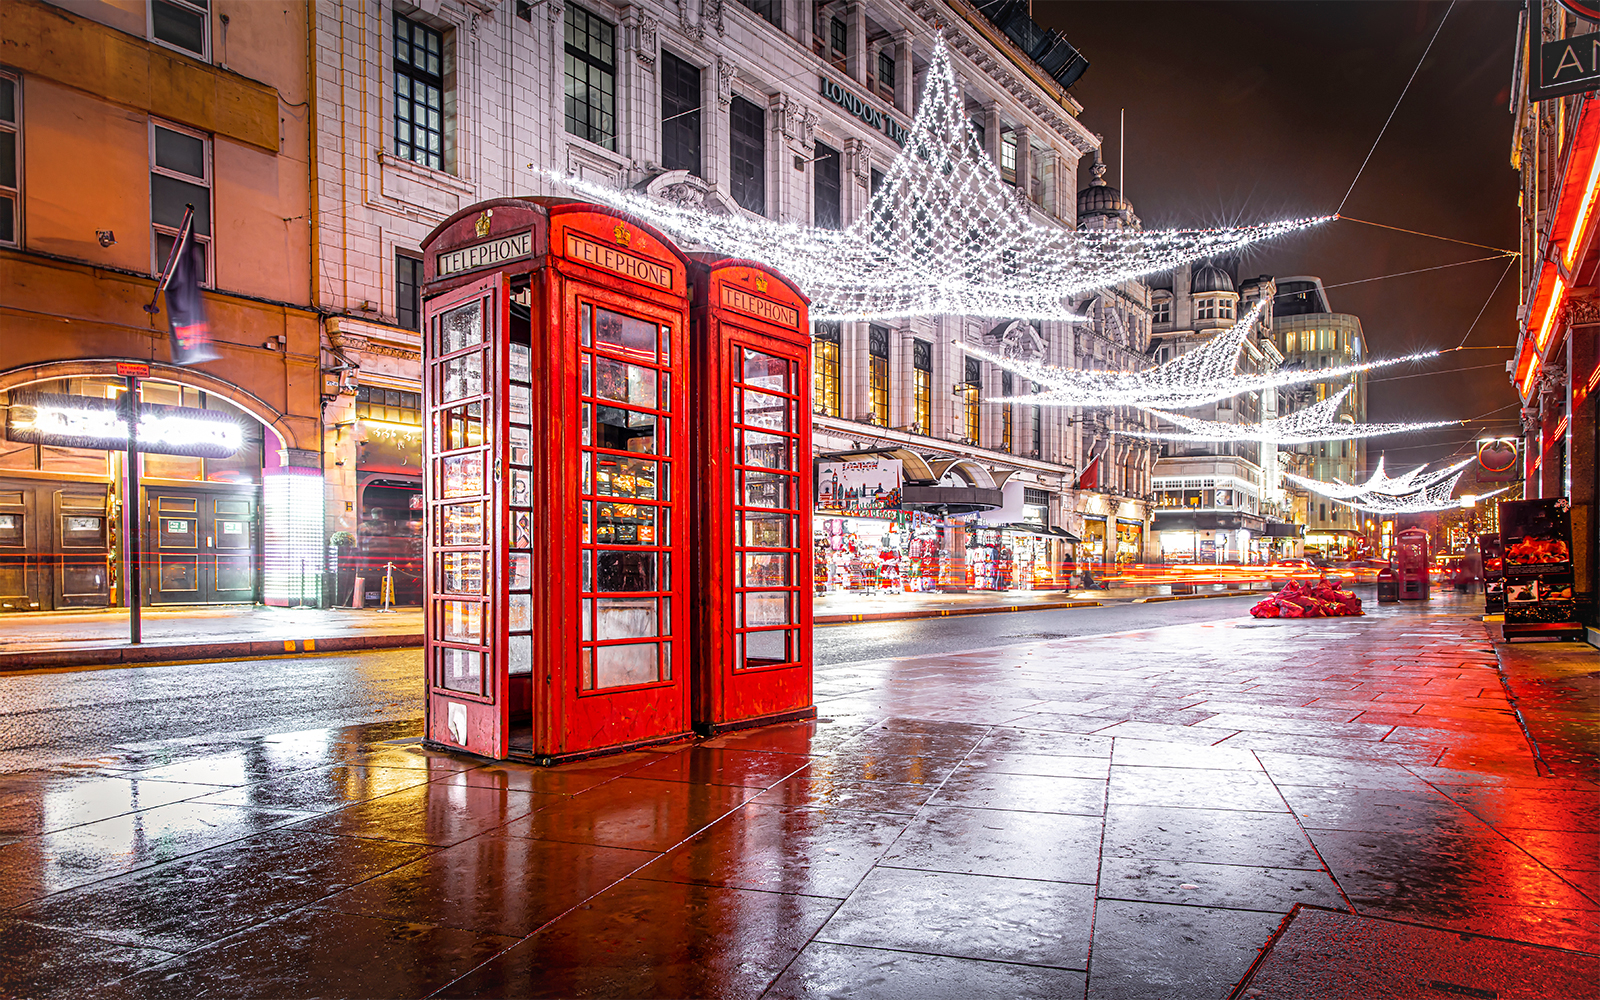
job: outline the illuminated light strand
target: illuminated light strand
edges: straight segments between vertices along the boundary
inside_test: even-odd
[[[1592,211],[1598,186],[1600,186],[1600,149],[1597,149],[1591,168],[1583,199],[1580,205],[1579,213],[1569,236],[1568,245],[1564,254],[1566,267],[1571,270],[1584,228]]]
[[[1073,229],[1032,223],[1028,204],[1016,187],[1006,184],[975,138],[942,36],[932,51],[921,101],[902,148],[863,215],[841,232],[738,214],[716,215],[696,206],[670,203],[549,171],[545,175],[585,197],[617,209],[655,227],[683,245],[759,261],[788,276],[811,298],[811,316],[819,320],[888,319],[938,315],[1074,321],[1083,319],[1068,306],[1068,298],[1198,260],[1233,253],[1253,243],[1305,229],[1332,217],[1289,220],[1231,228],[1154,231]]]
[[[1253,424],[1238,424],[1207,420],[1152,409],[1145,411],[1176,426],[1181,430],[1131,431],[1113,431],[1119,435],[1146,439],[1189,442],[1215,442],[1244,441],[1272,445],[1293,445],[1325,441],[1346,440],[1410,432],[1465,423],[1460,420],[1407,423],[1358,424],[1338,419],[1338,409],[1355,386],[1348,386],[1327,400],[1287,415]]]
[[[1556,274],[1554,290],[1539,329],[1536,340],[1536,350],[1542,352],[1549,338],[1557,312],[1564,298],[1566,288],[1564,280]]]
[[[1237,356],[1264,304],[1258,303],[1230,328],[1218,333],[1203,344],[1160,365],[1133,371],[1112,371],[1064,368],[1007,356],[967,343],[958,343],[959,349],[1014,373],[1043,388],[1040,392],[1025,396],[1001,397],[985,401],[1000,403],[1021,402],[1036,405],[1100,407],[1126,405],[1162,411],[1197,407],[1246,393],[1313,382],[1336,380],[1378,367],[1435,357],[1439,351],[1324,369],[1280,369],[1264,374],[1242,375],[1237,373]]]
[[[1526,400],[1531,400],[1530,394],[1533,381],[1542,368],[1542,361],[1536,353],[1532,358],[1528,371],[1524,378],[1521,388],[1521,395]]]
[[[67,407],[41,403],[30,406],[19,402],[15,406],[23,414],[16,419],[15,429],[63,438],[78,438],[106,442],[127,441],[129,434],[127,420],[112,409]],[[236,422],[213,415],[206,418],[191,418],[178,414],[141,412],[136,426],[139,445],[184,448],[203,446],[236,452],[243,444],[242,430]]]
[[[1426,465],[1420,466],[1397,477],[1388,476],[1385,469],[1385,459],[1381,456],[1370,478],[1361,485],[1349,484],[1337,479],[1324,483],[1285,472],[1285,479],[1332,499],[1348,499],[1364,495],[1397,497],[1413,494],[1434,485],[1461,471],[1475,459],[1470,457],[1436,472],[1425,475]]]

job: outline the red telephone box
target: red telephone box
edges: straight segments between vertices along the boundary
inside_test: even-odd
[[[812,702],[811,443],[809,399],[811,354],[807,299],[789,280],[751,261],[697,257],[692,266],[695,401],[695,520],[696,530],[693,719],[696,730],[707,733],[816,716]]]
[[[688,261],[656,231],[601,207],[552,199],[499,199],[470,207],[448,219],[425,240],[424,334],[427,740],[490,757],[524,756],[544,762],[677,738],[690,732],[689,691]]]
[[[1429,540],[1427,531],[1419,527],[1410,527],[1397,532],[1395,544],[1395,560],[1399,600],[1429,600],[1431,593],[1429,570]]]

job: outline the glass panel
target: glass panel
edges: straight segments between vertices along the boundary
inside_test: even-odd
[[[470,396],[481,395],[483,391],[483,367],[484,356],[482,352],[473,352],[444,362],[442,369],[442,377],[440,401],[445,402]]]
[[[607,640],[639,638],[653,638],[659,634],[656,600],[652,598],[634,599],[602,598],[597,600],[597,614],[596,631],[598,640]]]
[[[509,638],[508,651],[508,671],[511,676],[532,674],[532,637],[528,635],[514,635]]]
[[[210,189],[161,174],[151,174],[151,187],[152,223],[176,230],[181,224],[187,205],[194,205],[193,232],[202,236],[210,236]],[[165,263],[165,252],[171,248],[171,238],[162,249],[161,265]]]
[[[669,412],[671,408],[671,376],[669,372],[659,372],[659,380],[658,409]]]
[[[531,553],[510,553],[511,577],[510,589],[524,591],[531,589]]]
[[[656,370],[614,360],[601,356],[595,360],[594,390],[593,394],[597,397],[618,401],[642,408],[656,408]]]
[[[604,309],[596,309],[595,345],[653,362],[657,356],[657,331],[655,325]]]
[[[23,544],[23,532],[24,514],[9,513],[0,515],[0,544],[11,546],[19,546]]]
[[[586,598],[581,601],[581,617],[582,637],[583,641],[591,641],[593,637],[593,611],[594,599]]]
[[[581,395],[590,396],[594,395],[592,372],[592,356],[584,353],[581,368]]]
[[[484,486],[483,467],[483,456],[480,452],[446,457],[440,460],[443,473],[442,495],[447,498],[482,495]]]
[[[179,518],[163,517],[158,519],[158,545],[163,548],[180,548],[193,549],[197,547],[197,520],[190,518]]]
[[[743,459],[744,464],[777,469],[788,468],[790,454],[789,439],[781,436],[755,431],[745,431],[743,435],[744,440]]]
[[[744,565],[744,577],[742,585],[748,587],[779,586],[787,586],[791,585],[790,572],[790,558],[787,554],[746,552],[743,557]]]
[[[216,519],[215,524],[216,531],[215,538],[215,548],[220,549],[235,549],[248,548],[251,542],[250,534],[247,526],[247,522],[239,520]]]
[[[438,320],[437,353],[441,355],[452,353],[483,341],[483,320],[482,305],[478,300],[454,308],[443,314]]]
[[[440,544],[448,546],[483,544],[483,527],[482,504],[451,504],[440,508]]]
[[[204,140],[156,126],[154,132],[155,160],[157,166],[204,180],[205,172]]]
[[[592,405],[586,403],[581,405],[581,443],[586,446],[592,446],[593,442],[592,424],[593,420]]]
[[[527,383],[531,381],[531,366],[532,362],[531,347],[525,344],[511,343],[509,357],[509,378],[515,381]]]
[[[770,514],[748,511],[743,514],[745,533],[744,544],[753,547],[787,547],[791,545],[791,528],[792,516],[785,514]]]
[[[743,422],[750,425],[781,430],[791,430],[793,402],[785,398],[747,389],[744,394]]]
[[[479,595],[483,593],[483,554],[478,552],[448,552],[441,555],[441,589],[446,593]],[[453,510],[458,508],[446,508],[446,510]]]
[[[483,639],[483,604],[475,601],[442,601],[441,622],[444,641],[480,644]]]
[[[671,358],[671,349],[670,345],[671,337],[671,327],[663,324],[660,328],[660,359],[662,363],[669,363]]]
[[[482,653],[478,651],[449,648],[440,649],[442,664],[440,683],[446,689],[477,694],[481,693],[482,663]]]
[[[658,508],[648,505],[621,503],[602,503],[597,506],[597,520],[594,540],[601,545],[648,545],[665,544],[657,542],[656,519]]]
[[[745,604],[744,625],[750,627],[791,624],[789,591],[775,591],[773,592],[752,592],[743,595]]]
[[[596,562],[597,590],[601,592],[652,592],[658,590],[657,582],[658,554],[653,552],[601,550],[595,553]]]
[[[661,472],[656,461],[612,456],[600,456],[595,471],[595,491],[597,495],[641,499],[655,499],[657,495],[657,477]],[[662,490],[667,487],[663,481]]]
[[[527,593],[509,594],[507,603],[508,615],[507,632],[526,632],[532,629],[532,612],[531,595]]]
[[[745,384],[780,392],[793,392],[789,379],[790,363],[784,359],[745,348],[744,352],[742,380]]]
[[[151,6],[153,32],[156,38],[197,54],[204,54],[205,20],[204,16],[163,0],[154,0]]]
[[[437,447],[442,452],[481,445],[483,440],[483,430],[482,403],[476,402],[442,411],[435,423],[437,434]]]
[[[594,687],[593,652],[592,648],[585,648],[580,651],[580,690],[592,690]]]
[[[598,407],[595,445],[602,448],[640,453],[654,453],[656,446],[656,415],[613,407]],[[585,403],[585,419],[588,415],[588,407]]]
[[[105,518],[94,516],[63,516],[62,545],[68,547],[99,547],[105,544]]]
[[[638,643],[622,645],[595,647],[594,652],[595,688],[606,688],[655,682],[659,676],[659,643]]]
[[[590,346],[592,338],[591,334],[592,328],[592,307],[587,304],[581,305],[580,331],[581,341],[584,346]]]
[[[743,499],[746,506],[766,508],[787,508],[791,506],[790,492],[791,488],[791,477],[766,472],[747,472],[742,474],[744,481],[744,492]]]
[[[787,640],[791,633],[784,631],[760,631],[745,634],[743,666],[747,668],[769,666],[790,662],[792,658]]]

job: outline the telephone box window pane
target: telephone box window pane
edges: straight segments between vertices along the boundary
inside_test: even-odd
[[[622,645],[595,647],[594,652],[594,687],[602,689],[656,682],[659,678],[659,643],[634,643]]]
[[[754,587],[791,586],[790,572],[791,560],[788,554],[746,552],[744,556],[744,573],[743,586]]]
[[[789,654],[788,631],[760,631],[745,634],[743,667],[748,668],[771,666],[791,662],[793,657]]]
[[[482,495],[484,490],[483,465],[483,457],[481,453],[470,453],[463,455],[448,457],[440,460],[443,471],[442,496],[449,498]]]
[[[744,625],[751,627],[785,625],[790,623],[790,597],[787,591],[745,593],[744,598],[745,606]]]
[[[522,553],[514,552],[510,554],[511,571],[511,590],[526,591],[531,588],[531,574],[532,566],[530,553]]]
[[[597,432],[595,444],[602,448],[641,453],[654,453],[656,449],[656,415],[603,406],[598,408],[596,428]],[[585,405],[585,419],[589,415]]]
[[[448,546],[480,545],[483,541],[483,525],[482,504],[450,504],[440,508],[440,544]]]
[[[776,509],[785,509],[791,506],[790,496],[791,482],[790,477],[769,473],[748,472],[743,474],[744,482],[744,498],[745,506]]]
[[[744,544],[751,547],[781,548],[791,546],[791,516],[786,514],[767,514],[754,511],[744,512],[745,539]]]
[[[612,640],[656,637],[660,634],[657,612],[657,601],[653,598],[601,598],[596,600],[597,608],[596,630],[598,640]]]
[[[661,478],[661,489],[666,490],[664,470],[658,468],[658,463],[653,460],[608,456],[598,458],[595,474],[596,493],[603,496],[653,500],[657,495],[657,477]]]
[[[476,694],[481,693],[482,683],[482,653],[478,651],[449,648],[442,648],[441,653],[441,686],[447,689]]]
[[[483,439],[482,404],[477,402],[445,410],[436,424],[438,451],[445,452],[482,445]]]
[[[484,357],[482,351],[447,360],[443,366],[441,392],[441,401],[446,402],[483,393],[483,365]]]
[[[617,352],[652,362],[656,361],[656,328],[654,324],[603,309],[596,309],[596,346],[612,349]]]
[[[509,637],[508,660],[508,673],[513,676],[532,674],[532,637],[527,635]]]
[[[458,601],[442,601],[442,628],[445,641],[481,644],[483,635],[482,628],[482,614],[483,606],[480,602]]]
[[[778,392],[793,392],[789,379],[791,367],[787,360],[745,348],[744,353],[742,380],[746,384]]]
[[[509,594],[507,605],[507,627],[509,632],[526,632],[532,629],[532,602],[531,593]]]
[[[479,595],[483,594],[483,554],[476,552],[447,552],[442,554],[442,573],[441,588],[445,593]]]
[[[747,390],[744,393],[743,422],[750,425],[782,430],[791,430],[793,408],[792,401],[783,397]]]
[[[657,375],[656,370],[600,357],[596,360],[593,396],[613,400],[642,408],[655,409],[657,401],[656,383]]]
[[[658,590],[658,554],[653,552],[633,551],[604,551],[596,551],[596,591],[601,592],[654,592]]]
[[[776,469],[784,469],[789,467],[789,439],[781,436],[752,431],[744,431],[744,464]]]
[[[439,318],[437,345],[437,355],[452,353],[483,341],[483,313],[481,303],[475,301],[449,310]]]
[[[602,545],[628,545],[653,546],[657,544],[656,519],[658,508],[646,505],[602,503],[598,505],[595,541]]]

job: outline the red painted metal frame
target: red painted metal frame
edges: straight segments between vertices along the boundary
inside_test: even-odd
[[[424,468],[425,676],[426,680],[425,733],[429,740],[495,759],[507,756],[509,698],[505,648],[505,594],[488,584],[503,578],[505,565],[504,522],[505,499],[499,458],[506,435],[506,336],[508,321],[507,277],[496,272],[427,301],[424,313],[423,413],[426,441]],[[479,346],[444,355],[447,359],[480,351],[483,355],[483,394],[442,401],[439,387],[445,365],[436,351],[441,317],[455,309],[476,303],[481,312],[484,332]],[[479,596],[439,593],[438,563],[446,551],[482,552],[483,593]],[[475,403],[483,406],[480,443],[438,454],[442,410]],[[475,502],[483,512],[479,545],[444,545],[440,509]],[[443,496],[443,462],[475,452],[480,456],[482,485],[477,496]],[[480,604],[480,643],[445,641],[442,618],[446,603]],[[480,686],[477,692],[454,690],[443,684],[445,650],[454,648],[479,655]],[[465,712],[466,732],[451,727],[450,710]]]
[[[699,732],[709,733],[786,720],[813,717],[811,530],[812,494],[810,397],[811,393],[811,346],[807,299],[787,278],[750,261],[700,257],[693,264],[695,376],[697,408],[694,466],[699,481],[696,500],[694,725]],[[736,575],[743,546],[735,543],[740,495],[737,481],[743,462],[732,412],[744,347],[783,359],[792,364],[794,454],[788,460],[794,488],[790,578],[795,596],[792,627],[797,639],[790,663],[736,670],[738,628],[734,605],[741,592]]]

